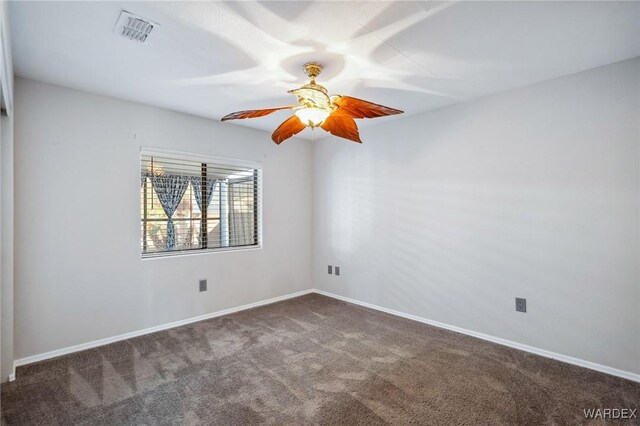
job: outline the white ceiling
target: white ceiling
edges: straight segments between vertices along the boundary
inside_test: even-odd
[[[216,119],[232,111],[296,103],[294,97],[285,92],[306,82],[300,66],[311,59],[325,63],[326,69],[317,81],[326,86],[331,94],[346,94],[404,110],[409,115],[634,57],[640,56],[640,2],[227,2],[110,2],[11,2],[10,9],[12,45],[16,75],[24,77]],[[115,35],[112,31],[122,8],[161,24],[148,43],[142,46]],[[291,112],[279,112],[267,117],[229,123],[272,131]],[[310,129],[300,136],[311,137]],[[366,119],[358,122],[366,129]]]

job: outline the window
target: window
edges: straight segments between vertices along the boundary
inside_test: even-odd
[[[141,205],[141,252],[144,257],[208,250],[259,246],[259,188],[260,180],[259,169],[174,156],[142,153],[140,189]]]

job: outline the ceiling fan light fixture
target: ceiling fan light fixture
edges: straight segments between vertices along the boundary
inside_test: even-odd
[[[305,125],[313,128],[321,125],[328,116],[329,118],[330,112],[326,109],[322,108],[310,107],[305,107],[295,111],[295,114],[300,120]]]
[[[319,75],[323,68],[321,64],[311,62],[304,65],[303,69],[310,79],[309,83],[298,88],[287,91],[297,97],[297,104],[272,108],[237,111],[224,116],[220,121],[262,117],[277,111],[288,109],[295,111],[293,115],[280,124],[273,133],[271,139],[278,145],[287,139],[301,132],[307,127],[315,128],[319,127],[330,134],[350,140],[357,143],[362,143],[357,126],[354,119],[373,118],[397,114],[401,114],[403,111],[348,96],[337,95],[329,96],[326,88],[316,83],[315,78]]]

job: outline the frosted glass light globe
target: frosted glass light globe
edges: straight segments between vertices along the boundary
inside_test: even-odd
[[[304,124],[310,127],[317,127],[321,125],[324,121],[330,114],[326,109],[310,107],[311,108],[304,108],[296,110],[295,114],[300,120]]]

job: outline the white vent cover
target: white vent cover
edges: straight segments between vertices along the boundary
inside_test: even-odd
[[[159,26],[157,23],[153,22],[132,14],[126,11],[122,10],[118,20],[114,29],[114,32],[128,39],[142,43],[146,42],[154,29]]]

